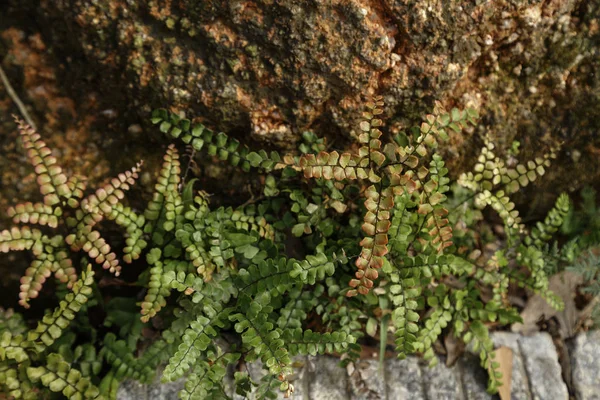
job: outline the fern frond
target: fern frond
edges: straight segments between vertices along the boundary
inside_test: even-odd
[[[37,297],[44,283],[51,273],[54,273],[56,278],[70,288],[77,279],[77,274],[67,251],[64,246],[64,242],[61,236],[57,236],[50,238],[43,236],[40,241],[40,246],[44,249],[37,254],[34,251],[35,258],[25,272],[20,281],[19,304],[26,308],[29,308],[29,300]]]
[[[78,208],[80,204],[80,200],[84,199],[84,195],[86,188],[85,178],[81,176],[77,175],[73,175],[67,180],[67,184],[71,193],[71,197],[67,201],[67,205],[73,209]]]
[[[194,272],[185,272],[180,270],[179,272],[173,271],[169,271],[163,275],[163,282],[166,286],[189,295],[197,292],[203,289],[204,279],[200,277]]]
[[[452,229],[447,218],[448,210],[441,205],[446,199],[445,193],[449,190],[448,184],[450,180],[444,176],[448,173],[440,156],[434,155],[428,170],[422,166],[414,176],[420,185],[419,189],[419,204],[417,207],[417,214],[423,215],[424,219],[420,233],[421,239],[424,243],[430,243],[439,255],[448,247],[452,245]],[[425,181],[426,175],[429,175],[430,179]]]
[[[489,336],[489,332],[486,326],[480,321],[475,320],[471,323],[467,332],[463,337],[465,343],[473,342],[473,351],[479,352],[481,366],[485,368],[488,372],[488,393],[496,393],[499,387],[503,383],[499,380],[503,377],[499,370],[500,364],[494,360],[495,356],[493,349],[493,342]]]
[[[420,331],[415,343],[415,349],[423,353],[424,360],[430,360],[430,365],[435,365],[438,360],[435,356],[433,349],[433,344],[441,334],[443,329],[447,327],[452,318],[452,313],[448,310],[441,308],[435,308],[432,314],[428,318],[424,320],[424,326]]]
[[[8,398],[13,399],[36,400],[38,397],[38,391],[33,388],[31,383],[23,372],[23,369],[12,363],[3,360],[0,364],[0,393]]]
[[[290,157],[285,157],[284,160],[287,164],[297,168],[303,172],[305,178],[317,178],[334,179],[338,181],[346,180],[367,179],[372,171],[369,167],[369,160],[358,155],[347,152],[340,154],[336,151],[329,152],[321,151],[317,155],[311,154],[302,155],[297,161]]]
[[[114,378],[120,381],[129,378],[137,380],[143,383],[151,383],[154,377],[155,371],[150,365],[143,364],[140,360],[136,360],[124,340],[117,340],[116,336],[112,333],[107,333],[102,341],[104,345],[102,351],[107,361],[113,366]]]
[[[124,254],[123,259],[125,262],[130,263],[139,258],[142,251],[149,245],[143,237],[144,234],[143,229],[146,221],[143,215],[137,215],[130,207],[124,207],[121,203],[117,203],[112,208],[110,214],[105,215],[107,219],[112,220],[120,226],[126,229],[127,235],[126,242],[126,246],[123,250]]]
[[[115,253],[111,249],[110,245],[102,238],[100,232],[92,230],[88,233],[83,233],[88,230],[79,233],[79,235],[71,245],[71,249],[76,251],[80,249],[87,253],[89,257],[104,268],[115,274],[115,276],[119,276],[120,274],[121,267]]]
[[[265,218],[259,215],[254,215],[253,210],[248,207],[244,208],[230,211],[230,220],[232,221],[235,228],[240,230],[257,232],[262,238],[273,240],[274,238],[274,228],[269,224]]]
[[[321,285],[317,285],[309,291],[302,291],[303,284],[298,286],[298,287],[290,289],[288,292],[289,298],[288,302],[283,307],[279,309],[279,317],[277,321],[277,325],[281,330],[301,328],[308,317],[308,313],[316,307],[319,303],[319,299],[325,288]]]
[[[217,156],[220,160],[227,161],[234,166],[239,166],[243,171],[248,171],[252,168],[259,168],[268,172],[278,166],[281,160],[277,152],[268,153],[263,150],[257,152],[253,152],[245,145],[241,145],[236,139],[232,139],[222,132],[216,134],[211,130],[200,124],[192,125],[188,119],[183,119],[178,116],[163,109],[153,111],[152,123],[156,124],[160,124],[160,130],[173,138],[178,138],[187,144],[191,144],[196,151],[200,151],[205,148],[209,156]]]
[[[184,208],[183,201],[179,192],[168,192],[165,197],[164,206],[164,216],[163,229],[167,232],[174,231],[178,223],[177,218],[182,219],[182,213]]]
[[[218,329],[225,327],[229,315],[234,310],[231,308],[224,308],[219,304],[215,302],[207,302],[204,306],[201,313],[198,314],[196,318],[185,331],[182,339],[182,343],[178,348],[177,352],[173,355],[163,373],[162,381],[174,381],[181,377],[194,365],[196,361],[201,355],[206,350],[218,333]]]
[[[341,353],[345,351],[350,343],[354,343],[354,338],[343,331],[321,333],[313,332],[311,329],[303,330],[299,328],[283,330],[281,336],[291,356],[300,354],[305,355],[313,355],[337,352]]]
[[[30,330],[27,337],[29,341],[41,341],[45,346],[49,347],[58,339],[73,320],[82,307],[88,300],[92,293],[92,288],[94,272],[91,269],[91,265],[88,265],[87,271],[82,273],[81,278],[74,284],[71,292],[66,295],[64,300],[62,300],[57,308],[51,313],[47,313],[38,324],[35,330]]]
[[[505,271],[511,281],[515,282],[521,287],[527,288],[538,294],[553,308],[560,310],[564,308],[564,304],[561,298],[548,289],[549,282],[545,266],[544,256],[541,250],[534,246],[527,246],[521,245],[519,249],[516,259],[518,263],[527,267],[529,271],[529,276],[525,276],[518,271],[507,269]]]
[[[391,225],[390,220],[390,210],[394,207],[393,192],[390,187],[379,191],[373,184],[366,191],[366,195],[367,199],[364,204],[367,210],[362,228],[366,235],[360,243],[362,248],[361,253],[355,264],[358,270],[355,274],[355,278],[350,281],[350,286],[355,289],[348,291],[347,295],[352,296],[358,293],[363,294],[367,294],[373,286],[373,281],[378,278],[378,274],[377,270],[383,266],[384,261],[384,257],[388,252],[388,237],[387,233]]]
[[[10,207],[7,211],[8,217],[12,218],[14,223],[19,223],[38,224],[44,226],[48,226],[52,228],[56,228],[58,224],[58,219],[62,214],[62,210],[58,207],[54,209],[50,206],[43,203],[36,203],[26,202],[28,203],[19,204],[14,207]]]
[[[51,155],[51,151],[41,139],[39,134],[22,120],[15,118],[15,120],[19,126],[19,132],[25,149],[30,162],[33,166],[37,176],[37,180],[41,193],[44,197],[44,203],[48,206],[54,206],[60,202],[60,197],[67,199],[71,196],[71,191],[67,183],[67,179],[63,172],[61,167],[57,165],[57,161],[55,157]]]
[[[217,347],[213,352],[212,348],[207,351],[206,358],[196,362],[191,373],[186,381],[184,389],[179,392],[179,397],[183,400],[203,400],[209,398],[212,394],[216,398],[222,397],[221,388],[222,382],[227,373],[227,366],[236,362],[240,357],[240,353],[235,353],[225,352],[221,349]]]
[[[124,191],[128,190],[138,176],[138,171],[143,163],[139,163],[129,171],[122,173],[92,194],[81,201],[80,208],[76,210],[74,217],[67,218],[67,225],[73,232],[66,236],[65,240],[71,247],[73,251],[83,250],[102,267],[119,276],[121,268],[115,254],[97,230],[93,229],[96,224],[102,220],[105,215],[118,219],[121,214],[121,222],[125,222],[124,216],[121,211],[123,207],[118,204],[124,197]],[[139,231],[132,227],[133,235],[139,235]],[[132,213],[127,216],[132,219]]]
[[[236,277],[236,285],[239,289],[239,293],[251,298],[259,294],[266,293],[274,297],[279,296],[287,291],[294,281],[290,275],[294,268],[294,260],[290,260],[283,258],[277,260],[269,259],[262,261],[256,265],[251,265],[245,269],[240,269]]]
[[[161,250],[157,248],[153,248],[147,255],[146,259],[149,265],[151,265],[150,272],[150,280],[148,284],[148,290],[141,305],[141,318],[142,322],[147,322],[159,312],[166,304],[166,298],[170,295],[171,283],[167,279],[171,273],[176,275],[180,272],[187,274],[187,263],[174,260],[161,260],[162,254]],[[182,271],[177,268],[180,266],[184,266]]]
[[[541,157],[536,158],[524,164],[518,164],[516,168],[507,168],[505,161],[501,160],[494,152],[495,146],[488,134],[484,139],[484,145],[473,172],[463,173],[458,179],[459,184],[471,190],[477,194],[475,204],[482,208],[489,205],[502,217],[508,230],[509,240],[515,235],[524,231],[519,214],[508,196],[526,186],[545,173],[545,167],[550,167],[550,159],[556,158],[556,149],[552,149]]]
[[[518,212],[515,208],[515,205],[505,193],[504,191],[498,191],[494,194],[487,190],[485,190],[478,194],[475,199],[475,203],[478,207],[483,208],[489,204],[498,214],[503,220],[509,234],[509,236],[513,236],[525,231],[525,226],[521,223],[521,219]]]
[[[43,250],[43,246],[40,241],[42,237],[42,232],[36,229],[32,229],[26,226],[22,227],[13,227],[9,230],[3,230],[0,234],[0,252],[7,253],[10,251],[15,251],[32,250],[35,255],[40,254]]]
[[[272,307],[266,305],[270,298],[269,296],[259,296],[257,299],[242,305],[242,309],[243,313],[237,313],[233,314],[229,317],[231,321],[236,321],[235,326],[236,332],[241,334],[243,344],[248,348],[249,352],[246,357],[249,362],[260,358],[271,374],[279,376],[283,382],[286,376],[292,373],[291,364],[291,360],[285,347],[285,343],[281,338],[281,333],[269,319],[269,313],[272,312]]]
[[[327,276],[333,275],[335,271],[335,265],[333,261],[328,258],[325,254],[320,253],[314,256],[308,255],[304,260],[300,261],[292,260],[292,270],[290,273],[290,277],[294,279],[298,282],[313,285],[318,281],[322,281]]]
[[[96,190],[96,192],[83,199],[81,203],[81,207],[88,212],[105,216],[111,214],[112,208],[124,198],[124,191],[127,191],[135,182],[138,177],[138,172],[141,168],[143,162],[139,162],[131,170],[118,174],[117,177],[111,179],[110,182]]]
[[[90,379],[83,377],[80,371],[72,367],[64,360],[62,356],[56,353],[48,354],[46,365],[37,367],[27,367],[27,375],[31,380],[35,382],[39,381],[53,392],[59,392],[70,399],[102,399],[99,389],[91,383]]]
[[[570,203],[568,195],[564,193],[559,196],[554,207],[549,212],[543,222],[538,222],[529,235],[525,237],[524,241],[526,245],[534,245],[539,248],[541,248],[545,242],[549,241],[554,233],[556,233],[563,223],[564,220],[570,209]]]
[[[144,231],[152,235],[151,239],[156,243],[157,238],[154,234],[158,227],[162,230],[162,226],[157,227],[158,220],[164,217],[164,210],[166,199],[169,193],[177,193],[179,189],[180,177],[181,170],[178,152],[174,145],[170,145],[167,150],[163,158],[163,162],[153,194],[152,200],[148,202],[144,215],[147,221]]]
[[[9,331],[3,331],[0,336],[0,361],[13,360],[18,363],[22,363],[29,360],[29,356],[26,351],[31,345],[24,339],[23,335],[14,335]]]
[[[208,280],[214,269],[211,258],[206,249],[205,246],[201,231],[194,231],[193,225],[185,224],[182,229],[181,229],[176,232],[176,236],[185,250],[187,257],[197,269],[197,273]]]

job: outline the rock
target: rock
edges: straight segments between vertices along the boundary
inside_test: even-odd
[[[521,335],[507,332],[494,332],[490,335],[496,348],[503,346],[510,348],[513,352],[513,359],[511,385],[511,398],[516,399],[531,400],[531,395],[527,378],[527,373],[525,367],[523,358],[521,354],[518,339]]]
[[[458,2],[448,6],[441,0],[408,1],[368,0],[191,1],[73,0],[10,0],[6,15],[27,15],[39,22],[49,49],[64,66],[65,79],[77,79],[111,99],[119,115],[126,111],[146,117],[153,108],[168,107],[200,118],[214,129],[244,133],[259,141],[290,148],[305,130],[312,129],[320,136],[336,136],[349,140],[356,132],[366,93],[383,94],[386,103],[387,129],[396,131],[420,122],[423,115],[431,110],[434,100],[452,105],[478,107],[483,115],[481,132],[491,130],[504,149],[519,138],[523,154],[539,155],[561,140],[569,151],[562,152],[557,165],[569,165],[556,180],[548,177],[535,183],[555,190],[537,190],[538,198],[532,209],[543,211],[554,199],[554,193],[583,186],[600,175],[596,152],[600,144],[600,95],[600,58],[599,1],[575,0],[544,2],[529,0],[506,2]],[[469,134],[455,134],[447,149],[450,171],[460,172],[471,164],[481,142]],[[77,82],[77,91],[86,90]]]
[[[351,397],[348,388],[348,382],[347,371],[339,366],[339,359],[324,356],[318,357],[309,357],[308,366],[308,398],[312,400],[346,400]]]
[[[379,362],[373,359],[368,360],[362,360],[355,364],[355,369],[353,374],[349,377],[351,392],[352,392],[351,399],[356,400],[386,399],[386,387],[384,370],[380,369]]]
[[[157,399],[166,400],[179,400],[178,393],[184,388],[185,380],[181,379],[175,382],[163,383],[157,378],[155,382],[151,385],[141,384],[136,381],[128,380],[120,384],[117,394],[117,400],[153,400]]]
[[[293,400],[299,400],[308,399],[308,385],[307,376],[308,362],[308,358],[303,356],[298,356],[293,358],[294,374],[288,378],[290,382],[294,387]]]
[[[410,357],[404,360],[390,359],[385,361],[385,373],[380,372],[378,360],[360,360],[349,378],[347,370],[339,367],[339,359],[330,356],[298,357],[294,359],[295,371],[289,380],[296,386],[292,400],[309,400],[383,399],[392,400],[481,400],[498,399],[497,395],[492,396],[486,393],[487,375],[484,369],[480,366],[478,356],[468,352],[451,368],[446,367],[443,359],[433,369],[423,365],[418,357]],[[511,387],[511,399],[526,400],[568,400],[567,388],[562,379],[557,353],[549,334],[542,333],[529,337],[507,332],[494,332],[491,337],[496,347],[505,346],[513,350],[513,365]],[[573,383],[577,400],[600,400],[600,331],[579,335],[572,344]],[[118,400],[130,400],[177,399],[177,394],[184,384],[184,379],[173,383],[145,385],[130,381],[123,382],[118,392]],[[266,375],[259,361],[247,365],[250,374],[255,381]],[[234,395],[233,399],[242,400],[240,396]],[[278,398],[283,399],[283,394],[279,393]],[[248,399],[255,398],[253,393]]]
[[[571,348],[571,359],[573,379],[572,380],[577,400],[596,400],[600,399],[600,331],[590,331],[592,332],[582,333],[577,336],[574,341]]]
[[[425,400],[423,374],[417,358],[410,357],[403,360],[391,359],[386,362],[386,382],[389,400]]]
[[[425,366],[423,370],[424,374],[424,384],[426,396],[427,399],[446,400],[450,400],[463,399],[463,395],[461,385],[461,381],[460,372],[456,366],[449,368],[445,366],[442,359],[439,364],[431,368]]]
[[[464,396],[465,400],[489,400],[493,398],[491,395],[486,392],[488,377],[485,370],[480,365],[479,358],[471,354],[465,354],[458,363],[458,367],[461,373]]]
[[[520,336],[518,340],[519,345],[529,380],[533,400],[565,400],[569,399],[567,387],[562,378],[560,365],[558,361],[558,356],[550,335],[546,333],[542,333],[529,337]]]

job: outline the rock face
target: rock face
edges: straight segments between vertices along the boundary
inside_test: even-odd
[[[432,106],[434,99],[452,105],[478,107],[483,117],[481,130],[496,134],[501,145],[510,146],[513,139],[521,139],[524,151],[540,152],[561,139],[571,150],[562,154],[563,162],[587,167],[586,174],[570,174],[560,188],[576,188],[600,175],[597,157],[600,145],[600,56],[600,0],[520,0],[456,2],[437,0],[219,0],[201,1],[179,0],[44,0],[40,2],[10,0],[13,11],[30,13],[45,29],[44,36],[65,63],[85,62],[107,85],[124,87],[123,107],[134,107],[143,117],[154,107],[167,106],[193,116],[200,116],[213,128],[252,134],[253,138],[284,147],[292,145],[302,131],[312,129],[321,135],[351,138],[366,93],[383,94],[391,132],[415,124]],[[481,141],[455,136],[448,151],[451,155],[473,156]],[[473,162],[472,157],[452,157],[457,168]]]
[[[339,359],[326,356],[300,358],[296,360],[299,367],[294,382],[296,390],[292,399],[309,400],[357,399],[422,400],[489,400],[499,398],[486,393],[487,375],[474,354],[466,353],[453,367],[445,367],[443,360],[433,368],[428,368],[418,357],[410,357],[404,360],[391,359],[384,361],[383,371],[376,360],[360,360],[351,371],[338,366]],[[496,332],[491,335],[496,347],[506,346],[513,351],[511,398],[521,400],[566,400],[570,397],[563,379],[556,349],[548,333],[539,333],[529,337],[507,332]],[[578,335],[571,347],[571,355],[575,400],[596,400],[600,391],[600,353],[600,331]],[[184,386],[181,381],[164,385],[141,385],[129,381],[120,386],[118,400],[157,399],[176,400],[176,389]],[[260,363],[249,365],[249,371],[254,380],[262,376]],[[242,399],[236,394],[233,399]]]
[[[600,331],[596,331],[578,335],[573,344],[571,351],[571,356],[573,379],[573,384],[577,399],[586,400],[596,400],[600,399]]]

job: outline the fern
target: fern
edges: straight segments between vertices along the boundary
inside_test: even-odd
[[[82,179],[78,177],[67,178],[54,156],[39,135],[29,126],[17,119],[20,135],[29,160],[33,166],[43,199],[43,203],[25,203],[9,208],[8,215],[13,218],[13,222],[45,226],[63,231],[69,231],[68,235],[49,237],[39,230],[28,226],[14,227],[1,233],[0,248],[2,252],[25,250],[31,250],[34,255],[34,259],[22,280],[20,304],[28,308],[30,299],[37,297],[45,281],[52,273],[62,282],[70,286],[78,279],[70,257],[68,246],[73,251],[83,250],[100,265],[118,275],[120,270],[116,256],[94,226],[107,215],[116,216],[113,206],[123,198],[123,191],[128,189],[137,176],[138,166],[114,179],[88,197],[84,197],[85,186]]]
[[[248,171],[253,167],[269,171],[278,166],[280,159],[278,153],[272,152],[269,154],[263,150],[256,152],[251,151],[247,146],[240,144],[237,140],[229,138],[226,134],[221,132],[216,134],[211,130],[200,124],[192,125],[191,121],[162,109],[154,111],[152,118],[152,123],[159,125],[161,131],[168,134],[171,138],[178,138],[188,145],[188,143],[197,151],[206,149],[207,154],[211,156],[216,156],[219,160],[227,161],[233,166],[239,166],[243,171]]]
[[[43,366],[27,368],[27,374],[30,379],[35,382],[39,381],[53,392],[60,392],[68,398],[79,399],[102,399],[98,388],[91,384],[88,378],[83,378],[81,372],[73,368],[58,354],[52,353],[47,356],[47,364]]]
[[[510,324],[520,318],[507,300],[508,285],[516,284],[545,296],[552,306],[561,307],[560,300],[548,290],[548,275],[558,264],[551,262],[553,253],[573,260],[578,246],[552,249],[549,240],[573,216],[567,196],[562,194],[546,218],[528,231],[510,196],[543,175],[557,149],[513,167],[496,155],[497,150],[489,135],[473,170],[458,179],[465,189],[452,198],[446,165],[437,150],[440,144],[476,123],[477,111],[444,110],[439,102],[418,128],[384,135],[382,97],[367,100],[355,143],[346,151],[329,150],[325,141],[306,131],[296,155],[254,150],[227,136],[162,109],[153,113],[152,123],[187,146],[190,159],[186,169],[176,145],[167,147],[151,198],[141,210],[124,202],[125,193],[137,180],[142,162],[88,194],[84,177],[66,175],[37,133],[20,121],[20,134],[42,191],[43,201],[16,205],[7,211],[16,226],[0,232],[0,251],[31,251],[33,260],[21,281],[20,303],[25,307],[44,290],[44,283],[53,273],[59,284],[59,306],[47,313],[33,330],[15,318],[0,321],[0,387],[12,397],[29,398],[43,387],[73,398],[115,398],[119,382],[128,378],[150,383],[159,364],[167,363],[161,381],[186,380],[181,399],[224,398],[223,380],[232,365],[260,361],[266,375],[259,380],[240,370],[235,377],[236,394],[244,396],[253,391],[257,398],[275,397],[277,388],[288,396],[294,393],[292,356],[341,353],[344,366],[359,358],[361,336],[392,333],[400,358],[417,352],[435,365],[434,343],[449,331],[464,341],[473,343],[489,376],[489,392],[496,392],[501,380],[488,332],[490,323]],[[254,171],[248,178],[259,190],[242,205],[224,207],[199,188],[202,177],[187,179],[195,156],[207,163],[221,161],[245,171]],[[123,233],[123,262],[140,273],[135,283],[103,278],[96,286],[90,266],[79,272],[91,260],[118,277],[124,265],[101,234],[103,220],[113,221]],[[505,223],[505,243],[491,257],[477,256],[480,244],[487,241],[471,225],[483,218],[479,210],[489,205]],[[90,319],[96,306],[106,314],[103,327]],[[122,286],[118,291],[105,292],[104,284]]]
[[[91,266],[88,266],[88,271],[82,275],[82,279],[74,284],[71,292],[66,295],[65,299],[61,301],[58,307],[50,314],[46,314],[38,324],[36,329],[28,332],[28,341],[40,341],[46,346],[51,346],[62,334],[62,333],[74,319],[76,314],[87,301],[92,292],[93,274],[91,270]]]
[[[123,340],[117,340],[115,334],[109,333],[103,339],[104,344],[103,349],[104,355],[106,359],[113,367],[113,379],[120,380],[127,378],[135,379],[144,383],[149,383],[153,380],[155,371],[150,365],[140,362],[134,358],[133,354],[128,351],[126,342]]]

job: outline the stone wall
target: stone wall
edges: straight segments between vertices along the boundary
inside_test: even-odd
[[[361,360],[352,370],[342,369],[337,365],[339,360],[328,356],[298,358],[302,367],[296,371],[294,399],[311,400],[364,400],[368,399],[407,400],[482,400],[499,398],[486,393],[487,375],[479,365],[479,358],[467,352],[453,367],[446,367],[443,360],[434,368],[427,367],[419,358],[411,357],[404,360],[390,359],[385,361],[382,372],[377,360]],[[581,333],[569,343],[568,352],[562,355],[561,361],[551,338],[546,332],[527,337],[505,332],[495,332],[492,337],[496,347],[505,346],[513,351],[511,390],[511,399],[520,400],[596,400],[600,392],[600,331]],[[162,385],[141,385],[134,382],[125,382],[118,391],[118,400],[176,399],[178,390],[182,388],[183,381]],[[255,380],[263,373],[259,365],[251,364],[248,371]],[[234,400],[242,400],[240,396],[234,395]],[[568,389],[565,378],[571,382]]]

